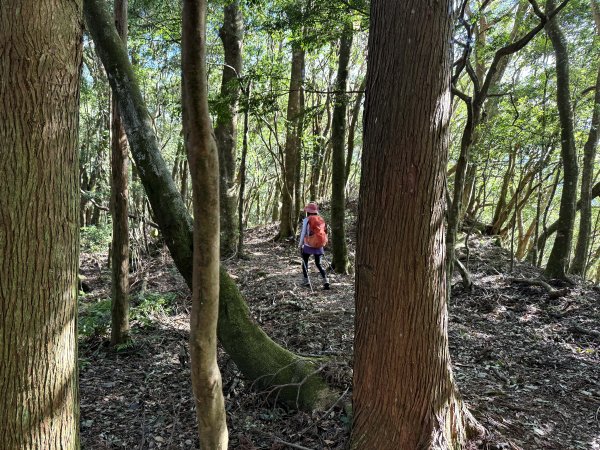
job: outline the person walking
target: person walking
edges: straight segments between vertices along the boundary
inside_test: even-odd
[[[318,205],[314,202],[309,202],[304,209],[306,216],[303,220],[299,243],[299,248],[303,262],[302,266],[303,274],[303,278],[302,282],[305,287],[310,285],[308,274],[308,265],[310,256],[314,255],[315,264],[323,280],[323,289],[330,289],[329,281],[326,273],[321,264],[322,258],[324,254],[324,246],[328,243],[326,223],[319,214]]]

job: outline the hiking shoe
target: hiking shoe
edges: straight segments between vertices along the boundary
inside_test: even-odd
[[[304,286],[308,286],[310,285],[309,280],[307,277],[302,277],[301,285]]]
[[[323,285],[323,289],[325,290],[329,290],[330,288],[330,284],[328,280],[326,278]]]

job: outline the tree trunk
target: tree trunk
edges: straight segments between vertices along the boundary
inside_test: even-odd
[[[251,83],[248,83],[245,94],[246,102],[244,113],[244,120],[242,152],[239,173],[240,186],[239,188],[238,211],[238,240],[237,253],[238,257],[242,257],[244,253],[243,241],[244,237],[243,214],[246,179],[246,163],[248,148],[249,121],[250,105]]]
[[[571,268],[572,273],[585,277],[586,272],[592,222],[592,185],[594,173],[594,165],[599,134],[598,129],[600,126],[600,66],[599,64],[595,88],[595,93],[592,117],[588,138],[584,146],[584,155],[582,175],[581,194],[581,210],[578,237],[574,257]],[[600,10],[592,0],[592,8],[597,26],[596,34],[600,37]]]
[[[577,153],[575,148],[573,118],[570,97],[569,68],[569,59],[566,41],[556,16],[546,24],[546,31],[552,43],[556,57],[557,89],[557,102],[561,132],[561,154],[563,162],[564,179],[561,198],[557,231],[555,240],[545,270],[545,275],[551,278],[566,279],[569,263],[576,209],[578,176]],[[546,0],[546,10],[555,8],[554,0]]]
[[[448,347],[444,234],[444,196],[450,104],[449,82],[452,23],[450,0],[435,2],[381,0],[372,4],[365,110],[364,144],[358,226],[355,357],[354,372],[354,420],[352,439],[355,450],[386,449],[461,448],[466,439],[462,404],[453,381]]]
[[[78,368],[77,361],[77,284],[79,241],[79,205],[80,201],[78,143],[79,87],[82,52],[81,1],[45,0],[36,2],[0,1],[0,157],[0,308],[0,449],[79,450]]]
[[[237,112],[240,89],[239,79],[242,71],[242,55],[243,21],[239,5],[239,0],[235,0],[224,7],[224,21],[219,33],[224,49],[224,62],[221,89],[221,103],[215,130],[214,129],[219,151],[220,186],[221,236],[221,251],[224,257],[233,255],[237,252],[238,234],[236,215],[237,195],[235,191],[235,166],[237,135]]]
[[[294,196],[295,190],[296,168],[300,144],[300,138],[299,134],[300,130],[300,116],[301,90],[304,76],[303,72],[305,53],[299,44],[294,44],[292,51],[292,58],[291,73],[287,113],[287,122],[285,152],[285,161],[283,174],[282,197],[282,205],[280,221],[280,226],[278,238],[285,239],[294,236],[296,228],[296,221],[295,200]]]
[[[112,18],[106,9],[104,0],[84,0],[84,10],[86,24],[107,71],[112,88],[116,93],[135,162],[139,170],[139,175],[154,212],[155,217],[176,266],[190,288],[192,284],[192,220],[162,158],[138,84],[125,50],[112,23]],[[234,283],[225,271],[221,270],[218,336],[224,348],[245,376],[254,381],[257,388],[271,388],[282,385],[278,399],[289,404],[311,409],[330,400],[332,394],[318,371],[319,363],[313,359],[296,356],[271,340],[253,320],[243,299]]]
[[[345,227],[345,186],[346,176],[345,159],[346,155],[345,148],[346,116],[348,97],[346,92],[348,73],[353,34],[353,25],[351,21],[346,19],[340,43],[338,70],[335,86],[335,92],[331,132],[332,150],[332,184],[331,207],[332,255],[332,265],[337,273],[346,274],[349,266]]]
[[[124,130],[114,95],[112,101],[112,122],[111,195],[112,233],[111,296],[111,345],[125,344],[129,339],[130,326],[129,321],[129,237],[128,214],[128,158],[127,137]],[[114,6],[115,26],[125,45],[127,41],[127,8],[128,0],[115,0]]]
[[[355,142],[355,134],[363,99],[366,79],[364,77],[359,88],[359,92],[352,110],[348,133],[348,143],[345,172],[345,184],[347,187],[352,164]]]
[[[208,93],[206,63],[206,0],[184,0],[182,26],[182,93],[184,140],[188,156],[193,192],[194,227],[192,291],[192,310],[190,320],[190,351],[192,384],[195,400],[200,446],[205,449],[226,450],[228,445],[228,437],[221,376],[217,361],[217,326],[219,311],[220,218],[219,209],[219,154],[213,132],[208,106]]]

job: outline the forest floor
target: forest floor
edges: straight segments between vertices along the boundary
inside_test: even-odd
[[[476,286],[471,293],[463,291],[457,277],[450,308],[449,334],[454,374],[463,397],[472,413],[491,434],[478,448],[499,449],[600,449],[600,291],[590,285],[574,285],[560,298],[552,298],[540,287],[523,285],[512,279],[539,277],[539,271],[524,263],[516,263],[509,274],[510,254],[486,238],[472,237],[468,264]],[[266,241],[277,233],[274,227],[250,230],[245,238],[248,259],[227,261],[226,265],[242,291],[256,320],[273,339],[299,354],[328,355],[335,361],[325,370],[333,386],[341,392],[339,404],[331,411],[300,412],[270,405],[264,393],[254,391],[225,353],[219,352],[232,449],[346,449],[349,420],[343,405],[351,400],[351,377],[354,313],[353,276],[332,276],[332,290],[323,291],[313,264],[311,272],[315,292],[300,285],[301,264],[295,245]],[[189,292],[166,253],[147,261],[132,279],[133,328],[134,346],[110,352],[104,328],[80,340],[81,439],[83,449],[163,449],[198,448],[187,354],[190,302]],[[89,307],[110,297],[110,278],[105,255],[83,254],[81,271],[92,290],[81,299],[80,324],[94,324],[93,311],[103,311]]]

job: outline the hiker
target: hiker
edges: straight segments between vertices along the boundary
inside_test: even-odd
[[[323,289],[329,289],[330,287],[326,272],[321,265],[321,260],[324,253],[324,247],[327,243],[326,225],[323,219],[319,214],[318,210],[318,206],[315,202],[311,202],[306,205],[304,209],[306,216],[303,220],[299,243],[299,248],[303,262],[302,268],[303,272],[303,285],[306,286],[310,285],[308,277],[308,265],[310,256],[314,254],[315,264],[323,279]]]

